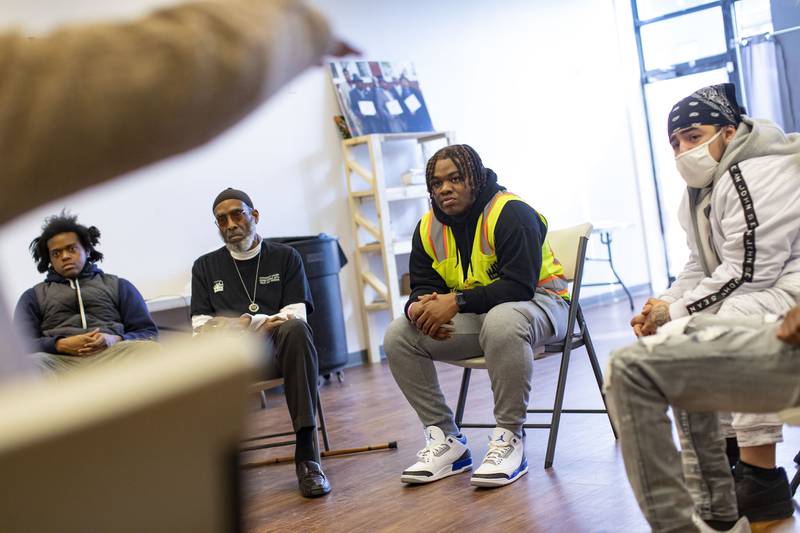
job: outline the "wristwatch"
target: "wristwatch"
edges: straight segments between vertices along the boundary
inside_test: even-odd
[[[464,307],[466,306],[466,299],[463,292],[455,292],[455,300],[459,310],[459,312],[462,312]]]

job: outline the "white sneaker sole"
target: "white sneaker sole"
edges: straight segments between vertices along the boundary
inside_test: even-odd
[[[451,464],[430,476],[401,474],[401,482],[411,484],[421,484],[430,483],[450,476],[468,471],[472,469],[472,463],[454,471]]]
[[[512,483],[528,472],[528,468],[527,466],[522,470],[520,471],[512,478],[501,477],[493,478],[476,477],[473,475],[470,480],[470,484],[477,487],[491,488],[495,487],[504,486]]]

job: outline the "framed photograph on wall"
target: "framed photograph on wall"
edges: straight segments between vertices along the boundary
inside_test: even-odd
[[[338,61],[329,63],[331,79],[337,96],[342,113],[353,136],[377,133],[433,132],[434,128],[412,63],[375,61]]]

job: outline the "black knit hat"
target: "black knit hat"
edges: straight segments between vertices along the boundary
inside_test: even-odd
[[[227,188],[218,194],[213,203],[212,208],[212,213],[218,204],[226,200],[232,199],[241,201],[252,209],[254,208],[253,203],[249,196],[243,191],[231,188]]]
[[[731,82],[702,88],[696,91],[689,96],[679,101],[670,112],[668,120],[668,132],[669,136],[682,129],[703,125],[736,126],[741,122],[741,115],[746,111],[738,104],[735,87]]]

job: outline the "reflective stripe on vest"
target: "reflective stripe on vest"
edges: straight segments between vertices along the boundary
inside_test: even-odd
[[[424,249],[432,261],[432,266],[441,276],[451,290],[463,290],[491,284],[499,278],[494,242],[496,224],[505,205],[510,201],[523,201],[520,197],[501,190],[488,202],[478,219],[466,280],[458,256],[457,246],[451,228],[438,221],[430,210],[423,217],[420,224],[420,234]],[[542,246],[542,265],[536,285],[568,300],[568,286],[563,274],[563,268],[553,254],[549,244],[546,240]],[[548,222],[543,216],[539,215],[546,227]]]

